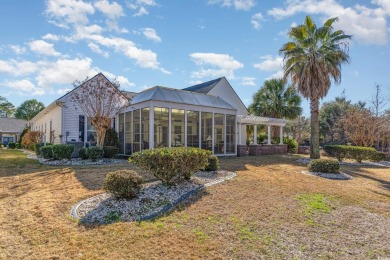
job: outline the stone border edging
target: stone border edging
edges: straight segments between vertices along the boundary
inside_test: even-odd
[[[230,180],[237,176],[237,174],[233,172],[229,172],[228,176],[222,178],[205,184],[186,193],[181,196],[171,203],[165,206],[160,210],[151,214],[143,216],[138,219],[134,220],[135,221],[139,221],[150,220],[155,218],[170,210],[179,204],[193,195],[206,188],[223,182],[229,180]],[[85,202],[96,197],[98,197],[106,193],[102,193],[83,200],[77,203],[71,207],[70,212],[69,212],[71,217],[79,220],[81,219],[77,212],[78,208]]]
[[[315,172],[305,171],[301,171],[301,173],[313,176],[321,177],[323,178],[335,180],[351,180],[352,178],[353,177],[345,173],[339,172],[341,173],[329,173]]]

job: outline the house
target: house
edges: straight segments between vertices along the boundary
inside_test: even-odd
[[[156,86],[139,93],[122,92],[126,97],[131,98],[128,105],[115,117],[114,126],[119,136],[120,154],[129,155],[133,152],[160,147],[175,147],[179,146],[196,147],[209,150],[215,155],[246,155],[246,125],[268,125],[268,136],[271,137],[271,126],[279,126],[283,136],[283,128],[286,124],[286,120],[260,117],[249,115],[246,107],[225,77],[220,78],[182,89],[176,89],[160,86]],[[86,146],[93,145],[96,135],[88,119],[71,99],[70,93],[79,89],[75,89],[58,99],[51,104],[30,121],[31,129],[43,132],[47,142],[56,143],[81,142]],[[267,142],[267,153],[279,150],[277,145],[271,145],[270,137]],[[89,80],[92,81],[101,78],[112,84],[100,73]],[[262,144],[254,148],[254,154],[261,154]],[[255,127],[254,142],[257,145],[257,136]],[[282,151],[287,150],[286,146],[281,143]]]
[[[0,143],[7,145],[8,143],[13,142],[18,142],[20,138],[20,135],[26,127],[27,126],[27,122],[26,120],[11,118],[3,117],[5,118],[0,118]]]

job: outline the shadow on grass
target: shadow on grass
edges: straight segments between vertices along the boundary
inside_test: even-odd
[[[382,187],[387,190],[390,190],[390,182],[373,176],[369,175],[370,173],[365,171],[364,169],[358,168],[352,170],[343,168],[343,171],[347,173],[349,175],[353,177],[358,177],[374,181],[379,183],[381,186]],[[374,168],[383,169],[389,169],[386,167],[376,167]]]
[[[164,205],[159,206],[157,210],[150,213],[145,213],[139,217],[135,219],[127,220],[122,220],[123,214],[119,209],[108,212],[106,216],[104,216],[104,222],[90,222],[90,218],[101,211],[105,211],[105,207],[110,204],[109,200],[101,201],[97,207],[80,219],[79,224],[91,229],[97,227],[111,224],[119,222],[126,222],[149,223],[153,223],[161,218],[166,217],[170,215],[175,212],[180,212],[185,210],[193,204],[204,196],[206,196],[209,194],[206,189],[200,187],[184,194],[175,200]],[[141,201],[139,205],[140,209],[143,206]]]

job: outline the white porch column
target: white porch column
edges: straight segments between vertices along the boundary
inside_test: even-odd
[[[268,137],[267,144],[270,145],[271,143],[271,127],[272,126],[268,125]]]
[[[257,125],[254,125],[254,144],[257,145]]]
[[[150,106],[149,115],[149,149],[154,149],[154,106]]]
[[[241,128],[241,124],[239,122],[238,125],[238,143],[237,141],[238,145],[241,145],[241,132],[242,132]]]
[[[172,141],[171,137],[172,127],[172,119],[171,121],[172,115],[171,110],[173,109],[169,108],[169,114],[168,121],[169,119],[168,132],[169,130],[168,135],[168,147],[171,147]]]
[[[283,143],[283,126],[280,126],[280,145],[284,144]]]

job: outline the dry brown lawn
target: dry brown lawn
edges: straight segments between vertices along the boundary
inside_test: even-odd
[[[222,158],[220,162],[223,169],[235,171],[238,175],[235,179],[209,188],[173,211],[153,221],[121,223],[92,227],[86,227],[69,218],[69,209],[76,202],[99,193],[103,178],[108,171],[133,166],[53,167],[39,165],[36,161],[28,159],[20,152],[2,150],[0,154],[0,259],[211,259],[374,259],[390,257],[390,169],[377,167],[343,167],[343,171],[355,177],[349,181],[338,181],[300,174],[305,167],[295,161],[299,156],[287,155],[240,158]],[[153,178],[142,172],[148,181]]]

